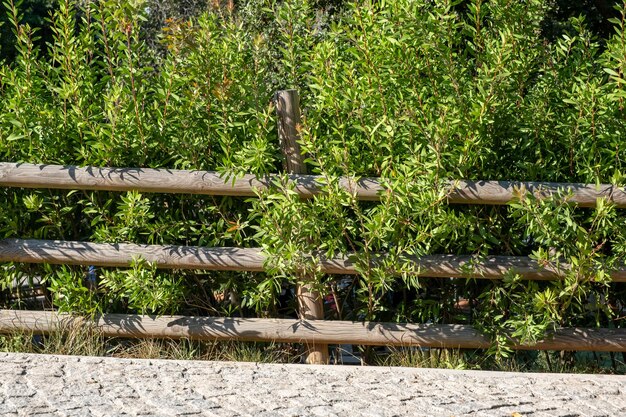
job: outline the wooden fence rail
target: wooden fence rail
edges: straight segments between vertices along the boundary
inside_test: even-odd
[[[112,244],[82,242],[23,239],[2,239],[0,243],[0,262],[48,263],[53,264],[88,265],[111,267],[128,267],[135,258],[139,257],[156,264],[159,268],[263,272],[266,258],[260,248],[209,247],[164,245]],[[406,270],[419,276],[437,278],[457,278],[502,279],[504,275],[510,272],[518,274],[525,280],[560,280],[569,267],[566,263],[557,268],[553,266],[541,266],[534,260],[528,257],[508,256],[490,256],[482,258],[468,256],[446,255],[427,255],[421,257],[407,256],[401,261],[412,268]],[[330,258],[319,256],[319,263],[321,271],[328,274],[358,274],[355,264],[356,253]],[[626,282],[626,265],[611,272],[611,277],[614,282]],[[372,262],[373,267],[378,263],[376,257]],[[382,260],[385,255],[378,255],[378,260]]]
[[[484,349],[490,346],[489,339],[469,325],[447,325],[311,320],[243,318],[127,315],[121,314],[104,314],[96,317],[92,320],[54,312],[40,311],[0,310],[0,333],[12,333],[16,331],[38,334],[44,334],[65,329],[74,325],[93,325],[103,336],[112,337],[153,338],[166,338],[214,341],[227,340],[299,343],[348,344],[401,346],[419,346],[423,347]],[[533,344],[512,342],[511,347],[518,350],[559,350],[626,351],[626,329],[604,329],[562,328],[556,330],[550,337]]]
[[[133,191],[160,193],[180,193],[233,196],[255,196],[255,190],[263,190],[268,188],[279,176],[258,177],[251,175],[233,178],[227,178],[217,172],[142,168],[112,168],[84,167],[0,162],[0,187],[101,190],[106,191]],[[598,198],[605,198],[620,208],[626,208],[626,188],[605,184],[597,185],[589,184],[536,182],[484,181],[473,181],[459,180],[448,184],[448,204],[459,204],[505,205],[513,199],[517,189],[524,189],[539,196],[548,196],[561,189],[573,193],[569,201],[583,207],[594,207]],[[342,187],[356,194],[358,199],[368,201],[377,201],[386,190],[380,178],[363,178],[356,180],[344,177],[338,180]],[[323,191],[319,183],[320,177],[312,175],[290,174],[288,176],[295,186],[295,191],[304,198],[310,198]]]

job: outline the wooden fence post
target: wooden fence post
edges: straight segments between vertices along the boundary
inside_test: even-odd
[[[281,150],[285,159],[285,168],[289,174],[308,174],[298,140],[299,136],[299,126],[301,120],[298,91],[293,89],[278,91],[275,95],[278,120],[278,133]],[[299,309],[299,318],[307,320],[324,320],[323,300],[319,292],[313,290],[311,285],[305,284],[312,279],[306,276],[297,276],[298,280],[301,284],[297,286],[296,293]],[[316,343],[307,347],[306,362],[312,364],[328,364],[328,345]]]

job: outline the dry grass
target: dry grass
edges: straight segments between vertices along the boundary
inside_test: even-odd
[[[81,325],[77,322],[69,322],[67,323],[60,323],[57,330],[45,335],[39,335],[31,333],[17,332],[10,334],[0,336],[0,350],[7,352],[36,353],[66,355],[101,356],[106,354],[104,339],[98,331],[94,327],[86,325]]]
[[[9,352],[53,354],[61,355],[104,356],[127,358],[165,359],[180,360],[201,360],[279,363],[299,362],[300,351],[291,345],[285,344],[242,342],[233,341],[219,342],[164,339],[139,339],[105,338],[95,328],[74,322],[61,324],[56,330],[46,335],[18,332],[0,336],[0,351]]]
[[[408,367],[431,368],[458,369],[470,369],[471,367],[462,353],[457,349],[436,349],[409,347],[404,347],[400,348],[391,348],[389,353],[380,357],[378,364],[385,366],[399,366]]]

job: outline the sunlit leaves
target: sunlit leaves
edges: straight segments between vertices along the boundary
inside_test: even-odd
[[[285,176],[253,200],[201,196],[125,193],[2,190],[0,228],[1,236],[165,244],[262,247],[268,256],[268,274],[175,272],[161,271],[140,262],[128,271],[103,270],[104,281],[94,296],[79,282],[85,271],[79,267],[47,267],[56,304],[64,309],[161,312],[186,308],[217,313],[213,290],[239,294],[221,313],[273,315],[279,295],[306,275],[324,295],[334,292],[343,317],[424,322],[472,322],[494,335],[494,352],[506,356],[510,335],[531,342],[556,325],[613,324],[614,313],[624,306],[622,288],[610,282],[610,272],[626,258],[625,215],[601,199],[594,211],[570,205],[566,194],[543,200],[519,194],[509,207],[448,206],[447,195],[454,180],[527,180],[624,184],[624,82],[626,70],[625,19],[614,19],[614,35],[603,44],[594,37],[583,18],[570,19],[568,30],[550,41],[541,34],[548,7],[545,1],[420,1],[400,0],[347,2],[341,10],[320,8],[316,2],[257,0],[238,1],[235,8],[214,6],[193,20],[167,19],[159,41],[144,39],[145,2],[78,2],[63,0],[50,19],[54,40],[44,53],[36,48],[37,29],[20,24],[19,11],[7,2],[9,19],[16,36],[17,60],[0,67],[0,157],[4,160],[65,164],[218,170],[228,176],[282,172],[273,97],[277,88],[299,89],[303,119],[298,128],[307,166],[324,191],[313,199],[301,199]],[[527,256],[563,274],[557,283],[523,281],[512,271],[501,281],[418,279],[407,258],[435,253]],[[379,202],[361,202],[340,184],[341,175],[353,181],[377,175],[386,189]],[[352,252],[359,277],[327,277],[319,271],[318,259]],[[204,292],[204,304],[181,298],[189,296],[186,278]],[[22,269],[4,268],[2,283],[23,273]],[[469,299],[469,316],[455,307],[459,298]]]

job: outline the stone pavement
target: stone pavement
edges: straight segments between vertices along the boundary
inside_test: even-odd
[[[401,368],[326,366],[125,359],[0,353],[0,415],[7,416],[346,416],[626,416],[626,376],[613,376],[556,374],[531,374]]]

